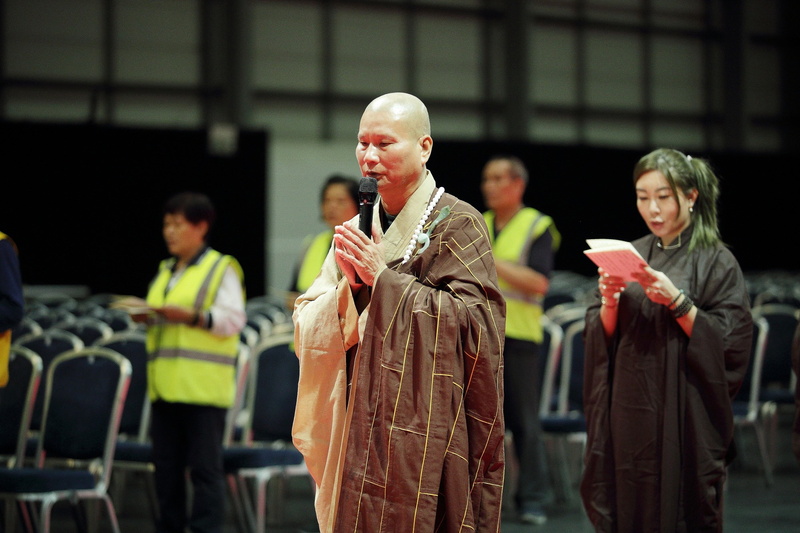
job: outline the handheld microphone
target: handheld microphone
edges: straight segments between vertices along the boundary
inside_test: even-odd
[[[371,177],[362,177],[359,183],[359,229],[365,233],[368,238],[371,238],[373,212],[374,204],[377,194],[378,185],[376,179]]]
[[[361,177],[359,184],[359,229],[370,239],[372,235],[372,224],[374,204],[377,194],[378,187],[376,179],[371,177]],[[356,281],[360,283],[360,277],[356,274]]]

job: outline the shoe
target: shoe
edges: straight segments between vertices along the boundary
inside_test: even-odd
[[[522,523],[537,525],[544,525],[547,521],[547,516],[540,504],[524,504],[520,510],[519,518]]]

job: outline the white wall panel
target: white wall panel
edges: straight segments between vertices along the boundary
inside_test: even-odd
[[[618,108],[628,110],[638,110],[642,108],[643,102],[641,90],[642,62],[641,36],[637,33],[613,33],[594,31],[588,31],[586,38],[587,69],[586,76],[586,104],[590,106]]]
[[[529,127],[529,132],[532,138],[536,141],[546,143],[566,144],[579,142],[580,138],[580,133],[577,119],[572,116],[563,115],[555,116],[551,116],[541,113],[535,113]]]
[[[704,58],[703,47],[700,41],[683,38],[654,36],[652,44],[652,54],[650,62],[652,75],[651,84],[653,106],[654,110],[703,113],[706,105],[704,93]]]
[[[269,177],[267,199],[270,233],[267,237],[270,251],[267,268],[271,278],[267,283],[268,290],[276,292],[286,291],[291,280],[292,269],[301,251],[302,242],[305,236],[321,231],[326,228],[319,215],[319,190],[327,177],[336,172],[356,177],[360,176],[355,156],[355,142],[287,141],[276,141],[269,144]]]
[[[117,57],[114,64],[116,81],[123,82],[166,84],[199,83],[200,61],[199,9],[197,1],[181,0],[140,1],[134,0],[117,0],[115,11]]]
[[[258,89],[289,90],[309,91],[322,89],[322,23],[319,5],[314,2],[255,2],[253,6],[254,28],[254,45],[252,73],[254,86]]]
[[[336,10],[333,27],[334,41],[333,54],[334,90],[346,93],[375,95],[404,89],[406,80],[405,55],[408,45],[405,40],[404,15],[402,10],[341,8]]]
[[[145,127],[149,126],[192,127],[201,127],[203,123],[201,102],[198,96],[172,95],[158,94],[154,95],[136,94],[124,94],[116,97],[116,118],[118,122]]]
[[[536,26],[530,39],[532,64],[529,83],[537,104],[552,104],[573,105],[577,104],[577,33],[575,28],[566,26]]]
[[[272,138],[301,139],[305,138],[310,139],[317,137],[322,126],[322,110],[320,104],[311,104],[304,102],[271,101],[269,102],[255,102],[253,108],[253,123],[271,132]]]
[[[5,2],[6,18],[4,22],[6,62],[5,67],[7,76],[50,80],[95,81],[102,78],[102,52],[101,39],[103,30],[101,4],[100,0],[35,0],[31,1]]]
[[[619,118],[617,119],[591,119],[586,121],[586,132],[585,137],[587,143],[595,146],[626,147],[637,148],[642,146],[644,135],[644,129],[640,120],[634,119]]]
[[[780,64],[777,49],[773,47],[753,45],[745,57],[745,74],[744,79],[745,87],[744,91],[746,108],[749,114],[777,114],[780,109]],[[800,58],[795,58],[797,65],[800,65]]]
[[[687,150],[691,151],[702,152],[706,151],[705,144],[706,140],[702,122],[691,123],[660,120],[656,120],[653,125],[651,138],[653,146],[675,148],[683,151]]]
[[[471,98],[478,98],[482,87],[481,76],[481,55],[480,38],[482,29],[477,18],[465,17],[448,17],[437,15],[416,18],[417,38],[415,57],[418,66],[417,77],[418,94],[422,97]]]
[[[47,122],[84,122],[88,120],[91,114],[91,94],[87,91],[70,91],[51,88],[33,88],[18,89],[12,88],[5,91],[7,114],[9,120],[27,120]]]

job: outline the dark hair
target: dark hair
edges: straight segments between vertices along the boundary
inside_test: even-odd
[[[195,225],[203,221],[207,222],[210,229],[216,218],[216,214],[215,209],[210,199],[205,194],[187,191],[172,196],[165,204],[163,210],[163,214],[182,214],[186,220]]]
[[[696,247],[708,248],[721,242],[717,218],[717,202],[720,192],[719,181],[706,160],[700,158],[688,156],[677,150],[664,148],[660,148],[642,157],[636,165],[633,172],[634,187],[640,176],[655,169],[662,173],[668,182],[678,205],[680,208],[680,199],[677,193],[679,188],[686,196],[695,189],[699,192],[693,207],[691,218],[694,228],[689,245],[690,250]]]
[[[358,195],[359,189],[359,185],[358,181],[351,177],[335,174],[327,178],[320,192],[320,205],[324,200],[325,193],[331,185],[344,185],[347,189],[357,207],[359,204],[359,199]]]
[[[509,163],[509,170],[512,177],[517,178],[521,178],[526,185],[528,182],[528,171],[523,161],[517,156],[505,154],[501,154],[492,156],[486,164],[498,161],[504,161]]]

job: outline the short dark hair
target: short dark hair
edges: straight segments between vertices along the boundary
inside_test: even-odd
[[[324,201],[325,193],[330,186],[340,184],[346,187],[356,206],[359,206],[359,182],[354,178],[338,174],[334,174],[327,178],[320,192],[320,204]]]
[[[523,161],[519,157],[508,154],[500,154],[494,156],[489,159],[486,164],[498,161],[505,161],[509,163],[509,170],[512,177],[522,179],[525,184],[527,185],[529,177],[528,176],[528,171]]]
[[[165,204],[163,210],[163,214],[182,214],[186,220],[195,225],[203,221],[207,222],[210,228],[213,224],[216,218],[216,211],[211,201],[208,196],[202,193],[187,191],[172,196]]]

